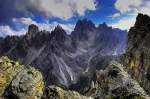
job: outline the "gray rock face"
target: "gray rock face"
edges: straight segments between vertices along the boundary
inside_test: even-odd
[[[27,67],[23,65],[21,65],[17,62],[15,62],[11,60],[7,57],[1,57],[0,60],[0,99],[41,99],[42,95],[43,97],[44,84],[42,74],[37,70],[32,67]]]
[[[26,35],[19,37],[13,36],[15,37],[5,37],[7,38],[1,40],[0,45],[0,56],[6,55],[15,60],[19,60],[22,64],[29,65],[33,66],[41,71],[44,76],[44,79],[46,83],[46,85],[52,84],[61,85],[67,86],[67,87],[78,82],[79,78],[86,77],[86,76],[92,78],[94,74],[92,73],[94,72],[96,67],[93,65],[91,65],[91,59],[97,55],[98,54],[103,56],[115,54],[116,55],[122,53],[123,53],[124,47],[120,46],[124,41],[125,43],[125,38],[121,42],[120,38],[121,39],[119,35],[123,35],[123,37],[126,38],[127,33],[124,31],[119,31],[110,27],[109,28],[106,24],[102,24],[97,28],[91,21],[85,20],[82,20],[78,21],[74,30],[71,35],[67,35],[65,31],[59,26],[56,27],[51,33],[44,31],[39,31],[37,26],[33,25],[29,25],[29,30]]]
[[[44,85],[43,78],[40,72],[31,67],[24,69],[15,77],[16,78],[12,80],[10,87],[10,89],[9,89],[12,96],[15,96],[19,98],[20,99],[41,99],[42,95],[43,95]],[[9,95],[8,96],[9,98]]]
[[[11,60],[7,57],[1,57],[0,60],[0,99],[94,99],[92,98],[81,95],[77,92],[69,90],[65,90],[59,87],[51,85],[49,87],[45,88],[43,79],[42,75],[39,71],[32,67],[21,65],[17,62]]]
[[[103,70],[101,70],[97,71],[96,76],[96,82],[91,85],[92,86],[90,90],[86,93],[87,96],[91,96],[97,99],[148,99],[150,98],[146,93],[142,87],[140,87],[139,83],[135,80],[131,78],[131,77],[125,70],[124,66],[119,63],[115,61],[112,61],[108,66],[108,67]]]
[[[65,90],[59,87],[52,85],[50,86],[47,88],[46,87],[45,95],[44,93],[43,99],[94,99],[92,97],[88,97],[81,95],[78,93],[74,91],[69,90]]]
[[[0,99],[2,98],[5,91],[10,84],[11,82],[14,78],[14,77],[25,67],[21,65],[17,62],[15,62],[11,60],[6,57],[1,57],[0,60]]]
[[[123,58],[123,60],[122,60],[128,71],[131,76],[132,77],[137,80],[140,84],[146,91],[149,95],[150,93],[150,82],[149,78],[150,62],[150,38],[150,17],[146,15],[140,14],[137,16],[137,20],[134,27],[131,28],[128,35],[127,50],[127,52]]]

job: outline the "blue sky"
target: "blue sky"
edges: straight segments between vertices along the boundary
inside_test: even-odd
[[[56,25],[59,24],[68,32],[72,31],[77,20],[86,18],[87,19],[91,20],[97,25],[101,23],[105,22],[109,25],[115,28],[119,28],[124,30],[128,29],[132,26],[134,25],[135,20],[138,13],[142,13],[150,15],[150,0],[5,0],[1,0],[0,3],[0,10],[1,14],[0,19],[0,36],[13,35],[21,35],[26,33],[28,25],[33,24],[37,24],[35,25],[39,26],[40,30],[46,30],[50,31],[55,28]]]

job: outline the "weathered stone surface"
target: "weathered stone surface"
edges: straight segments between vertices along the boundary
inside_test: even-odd
[[[39,30],[37,26],[33,24],[31,24],[30,26],[29,24],[28,31],[28,36],[31,37],[32,35],[32,37],[36,35],[37,34]]]
[[[139,14],[137,18],[137,20],[134,27],[131,28],[128,34],[127,51],[123,58],[122,57],[122,61],[124,65],[128,71],[132,78],[136,79],[149,95],[150,95],[150,81],[149,77],[150,67],[150,17],[146,15],[140,14]]]
[[[21,65],[17,62],[12,61],[10,60],[6,57],[1,57],[0,60],[0,95],[2,98],[2,94],[3,96],[5,90],[9,85],[14,77],[25,67]]]
[[[78,93],[77,92],[68,90],[66,91],[61,88],[54,86],[50,86],[47,88],[46,88],[44,96],[43,97],[44,88],[44,84],[42,74],[37,70],[32,67],[21,65],[17,62],[16,62],[9,60],[10,59],[6,57],[2,57],[1,59],[0,57],[0,96],[1,94],[0,99],[41,99],[42,97],[45,99],[94,99],[90,97],[83,96]]]
[[[74,91],[67,90],[63,90],[62,88],[55,86],[51,85],[53,86],[50,86],[46,89],[45,94],[43,97],[43,99],[93,99],[93,98],[80,95],[80,94]]]
[[[146,93],[143,89],[138,83],[138,82],[132,79],[128,73],[127,73],[122,65],[114,61],[112,61],[108,67],[104,70],[97,71],[96,77],[97,75],[97,81],[93,87],[87,94],[87,96],[91,96],[95,98],[96,99],[149,99],[148,95]]]
[[[7,57],[1,57],[0,60],[0,99],[41,99],[41,98],[43,94],[44,84],[42,74],[37,70],[32,67],[25,67],[25,66],[11,60]]]
[[[42,95],[43,95],[44,85],[43,78],[40,72],[35,69],[31,67],[28,67],[24,69],[19,73],[18,74],[18,75],[13,79],[11,84],[6,95],[7,97],[14,97],[14,96],[18,98],[16,99],[41,99]],[[8,98],[10,99],[12,98]]]

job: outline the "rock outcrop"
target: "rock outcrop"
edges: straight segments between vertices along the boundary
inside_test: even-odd
[[[124,65],[128,71],[132,78],[136,79],[148,94],[150,95],[150,17],[146,15],[140,14],[137,17],[136,23],[135,23],[134,27],[131,28],[128,34],[127,50],[126,53],[122,59],[122,61]]]
[[[59,87],[52,85],[48,86],[50,87],[45,88],[44,83],[44,81],[41,73],[33,67],[29,66],[20,65],[19,62],[15,62],[11,60],[7,57],[1,57],[0,60],[0,99],[94,99],[92,98],[81,95],[77,92],[69,90],[65,90]]]
[[[115,61],[113,61],[105,68],[107,69],[97,71],[96,76],[96,80],[95,84],[93,81],[93,84],[91,88],[86,94],[87,96],[91,96],[95,98],[93,99],[148,99],[150,98],[146,93],[142,87],[140,87],[139,83],[135,80],[131,78],[129,74],[125,71],[125,69],[122,65]]]
[[[8,97],[8,99],[12,99],[13,97],[17,97],[19,99],[41,99],[41,98],[43,94],[44,87],[44,83],[43,78],[40,72],[31,67],[29,67],[22,70],[22,71],[18,73],[14,79],[12,81],[8,89],[6,90],[5,97]]]
[[[15,76],[16,78],[16,75],[24,68],[21,64],[20,66],[18,62],[14,62],[10,60],[6,57],[2,57],[1,59],[0,57],[0,96],[2,97],[4,93],[5,89],[7,89],[7,88],[10,84],[14,78]]]
[[[62,88],[52,85],[48,87],[45,91],[45,96],[44,94],[43,99],[94,99],[92,97],[88,97],[81,95],[78,93],[74,91],[67,90],[63,90]]]
[[[32,67],[27,67],[23,65],[21,65],[17,62],[12,61],[6,57],[1,57],[0,60],[0,97],[5,99],[41,99],[42,95],[43,95],[44,85],[42,74],[37,70]]]

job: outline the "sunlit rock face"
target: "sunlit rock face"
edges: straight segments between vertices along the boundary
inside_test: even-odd
[[[111,27],[109,27],[105,24],[101,24],[97,27],[90,21],[89,21],[85,19],[83,20],[79,20],[76,25],[74,31],[69,35],[64,31],[62,27],[58,26],[54,29],[51,33],[46,31],[39,31],[37,26],[33,25],[29,25],[29,30],[26,35],[18,37],[16,36],[9,37],[11,36],[9,36],[5,38],[0,40],[0,56],[6,55],[10,57],[12,59],[20,61],[23,64],[27,65],[31,65],[40,70],[43,74],[46,85],[53,84],[66,86],[67,87],[73,85],[71,84],[76,85],[76,83],[78,83],[79,78],[89,77],[87,82],[90,82],[93,77],[96,67],[91,61],[93,58],[102,56],[115,55],[122,54],[124,51],[125,44],[127,35],[126,31],[123,31],[118,29],[114,29]],[[93,62],[97,62],[99,58],[95,58],[97,59],[97,60]]]
[[[105,69],[101,70],[97,70],[95,74],[95,80],[92,80],[92,83],[90,84],[90,88],[82,95],[75,91],[64,88],[64,89],[54,85],[50,85],[46,87],[44,87],[44,83],[42,75],[38,70],[33,67],[29,66],[22,65],[18,62],[13,61],[11,60],[7,57],[1,57],[0,60],[0,99],[148,99],[150,98],[147,94],[146,92],[139,84],[136,80],[131,78],[131,77],[127,72],[123,65],[115,61],[111,61]],[[86,81],[85,77],[84,80],[82,77],[82,83],[83,83],[87,82]],[[80,86],[83,88],[84,84]]]
[[[32,67],[28,66],[21,65],[19,62],[16,62],[11,60],[7,57],[3,57],[5,56],[1,57],[0,58],[0,99],[41,99],[42,95],[43,97],[44,84],[42,75],[39,71]]]
[[[130,75],[128,74],[123,65],[115,61],[110,61],[107,67],[103,70],[97,70],[96,73],[96,82],[93,82],[91,85],[91,87],[85,94],[88,96],[94,97],[94,99],[148,99],[150,98],[147,94],[145,90],[142,88],[136,80],[132,79]]]
[[[49,88],[46,88],[45,92],[42,99],[95,99],[91,97],[88,97],[81,95],[78,93],[74,91],[69,90],[65,90],[56,86],[52,85],[50,86],[47,87]]]
[[[127,52],[123,58],[123,62],[131,76],[139,82],[141,86],[145,89],[148,94],[150,94],[150,17],[146,15],[140,14],[137,17],[135,25],[130,30],[128,35],[127,48]]]

